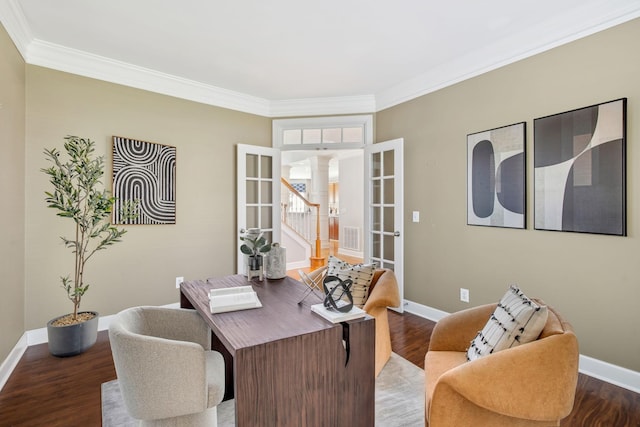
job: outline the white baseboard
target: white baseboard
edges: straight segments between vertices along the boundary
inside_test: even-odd
[[[28,346],[26,332],[20,338],[12,350],[7,357],[0,366],[0,392],[8,380],[11,374],[17,365],[25,351]]]
[[[579,371],[584,374],[626,389],[636,393],[640,393],[640,372],[635,371],[622,367],[584,355],[579,355]],[[404,309],[408,312],[436,322],[441,319],[449,313],[427,306],[406,300],[404,302]]]
[[[438,321],[450,313],[443,311],[427,306],[420,304],[408,300],[404,300],[404,310],[411,313],[435,322]]]
[[[28,346],[47,343],[48,342],[47,327],[26,331],[0,366],[0,392],[3,388]],[[107,316],[100,316],[98,326],[99,331],[107,330],[111,321],[115,315],[109,315]],[[179,308],[180,304],[178,302],[166,305],[162,307],[173,308]]]
[[[581,373],[629,390],[640,394],[640,373],[632,370],[605,362],[588,356],[580,355],[579,364],[579,369]]]
[[[361,251],[352,250],[339,247],[338,250],[338,254],[352,257],[357,258],[363,258],[365,254]]]
[[[640,372],[635,371],[586,356],[580,354],[579,365],[579,371],[584,374],[626,389],[636,393],[640,393]],[[21,337],[7,357],[0,366],[0,391],[1,391],[28,346],[45,343],[47,342],[47,336],[46,327],[28,331]],[[404,300],[404,310],[408,312],[436,322],[450,313],[408,300]],[[107,330],[114,315],[100,316],[98,330]],[[163,307],[179,308],[179,303],[172,303]]]
[[[286,267],[287,271],[292,270],[302,269],[310,267],[310,263],[309,259],[306,259],[306,260],[288,263],[287,263]]]

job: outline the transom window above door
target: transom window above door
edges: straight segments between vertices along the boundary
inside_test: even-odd
[[[294,150],[360,148],[372,143],[373,139],[372,115],[360,115],[358,116],[344,116],[273,120],[273,147],[283,150]]]

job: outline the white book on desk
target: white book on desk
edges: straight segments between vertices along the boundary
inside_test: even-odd
[[[249,309],[263,307],[256,293],[251,286],[241,286],[239,287],[222,288],[216,289],[211,289],[209,294],[210,306],[210,310],[212,314],[227,312],[232,311]]]
[[[333,323],[337,323],[361,318],[368,314],[363,310],[357,307],[353,306],[349,312],[341,312],[327,309],[322,303],[311,306],[311,311],[319,315]]]

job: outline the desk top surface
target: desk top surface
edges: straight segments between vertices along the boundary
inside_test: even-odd
[[[310,305],[322,302],[318,296],[308,295],[302,304],[297,304],[305,295],[307,287],[293,278],[287,277],[277,280],[269,280],[248,282],[244,275],[234,275],[225,277],[183,282],[180,288],[182,293],[200,313],[218,337],[233,354],[239,349],[341,326],[330,322],[311,312]],[[259,308],[213,314],[209,311],[209,289],[241,286],[246,286],[250,284],[257,294],[263,306]],[[368,318],[357,319],[362,322]]]

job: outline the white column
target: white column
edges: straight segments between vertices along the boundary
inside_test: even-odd
[[[288,181],[290,180],[290,176],[291,166],[289,165],[281,165],[281,177],[282,177]]]
[[[318,156],[310,158],[311,176],[311,188],[309,192],[309,201],[320,204],[320,238],[322,242],[322,247],[325,248],[329,246],[328,219],[328,202],[329,166],[330,156]]]

